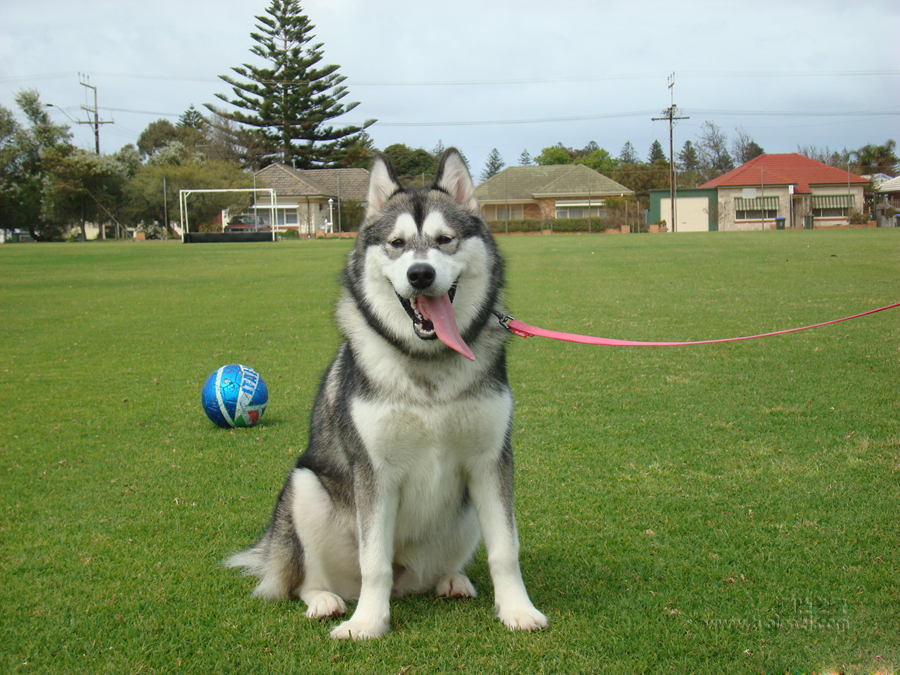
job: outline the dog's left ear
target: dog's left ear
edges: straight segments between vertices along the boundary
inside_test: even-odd
[[[370,179],[367,197],[366,219],[379,214],[383,211],[388,200],[395,194],[403,189],[396,177],[392,166],[387,158],[379,154],[370,168]]]
[[[441,159],[434,184],[434,187],[443,191],[450,195],[457,203],[471,211],[479,213],[479,206],[474,194],[475,189],[466,164],[458,150],[449,147],[444,153]]]

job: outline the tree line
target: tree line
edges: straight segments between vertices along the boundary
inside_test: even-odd
[[[365,129],[372,124],[340,126],[334,122],[359,104],[343,102],[348,92],[336,65],[323,64],[322,44],[314,42],[314,28],[296,0],[272,0],[264,14],[257,16],[250,52],[260,59],[260,65],[244,64],[219,78],[232,89],[230,94],[217,94],[220,105],[206,104],[207,116],[191,106],[175,124],[163,119],[149,124],[136,143],[109,155],[94,154],[74,147],[70,128],[52,121],[36,90],[20,91],[15,100],[26,122],[18,122],[13,112],[0,105],[0,228],[28,231],[35,240],[61,239],[75,228],[84,236],[85,223],[112,223],[116,232],[129,225],[147,228],[152,235],[172,221],[177,211],[180,188],[244,188],[253,186],[253,172],[275,161],[300,169],[367,166],[371,160],[372,142]],[[192,216],[202,224],[224,208],[241,210],[250,202],[247,197],[200,194],[192,196]]]
[[[254,187],[253,172],[276,161],[298,169],[368,167],[377,148],[366,130],[376,121],[340,126],[336,120],[360,104],[345,101],[348,91],[338,66],[323,63],[322,43],[315,43],[314,28],[296,0],[272,0],[264,14],[257,16],[250,50],[260,62],[231,68],[232,74],[218,76],[230,89],[230,94],[216,94],[220,104],[205,104],[206,115],[192,106],[174,123],[162,118],[149,124],[135,143],[112,154],[99,155],[73,146],[70,127],[53,122],[36,89],[20,91],[15,100],[25,122],[19,122],[13,112],[0,105],[0,229],[28,231],[34,239],[52,240],[85,233],[85,223],[109,223],[109,235],[134,226],[155,237],[177,218],[180,189]],[[519,165],[585,164],[644,196],[649,189],[669,187],[669,163],[662,145],[656,140],[643,160],[628,141],[616,157],[593,141],[580,150],[559,144],[542,149],[534,158],[525,149],[518,159]],[[676,155],[679,186],[697,186],[764,152],[742,128],[732,140],[712,121],[706,121],[695,141],[687,140]],[[855,151],[799,148],[803,154],[856,172],[892,174],[897,161],[893,139],[882,145],[868,145]],[[407,184],[420,185],[431,181],[444,148],[440,140],[432,151],[396,144],[383,148],[398,174]],[[192,222],[209,223],[223,208],[239,212],[251,203],[248,196],[198,194],[191,197]],[[494,148],[480,176],[484,181],[503,169],[505,161]],[[100,228],[100,237],[107,236],[107,227]]]
[[[636,195],[646,195],[650,189],[664,189],[669,187],[669,160],[660,141],[654,140],[645,159],[641,159],[630,140],[624,144],[617,157],[593,141],[580,149],[568,147],[561,143],[543,149],[534,157],[525,148],[517,161],[520,166],[537,165],[584,164],[634,191]],[[678,186],[684,188],[697,187],[765,153],[764,149],[742,127],[735,128],[735,137],[729,138],[714,121],[705,121],[701,126],[698,137],[694,140],[686,140],[675,156]],[[896,174],[898,163],[895,140],[890,139],[881,145],[868,144],[859,149],[836,151],[808,146],[798,146],[798,153],[829,165],[849,170],[856,175],[881,173],[892,176]],[[495,147],[490,153],[480,177],[484,182],[507,166]]]

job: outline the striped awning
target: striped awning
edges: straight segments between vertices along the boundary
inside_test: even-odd
[[[854,199],[852,195],[843,194],[845,195],[812,195],[812,207],[818,209],[831,209],[852,208],[854,205]]]
[[[779,197],[774,196],[762,197],[751,198],[735,197],[735,211],[741,211],[772,210],[777,210],[779,205]]]

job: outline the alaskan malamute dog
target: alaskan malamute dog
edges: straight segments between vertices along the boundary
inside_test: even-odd
[[[433,591],[441,597],[470,598],[477,593],[463,572],[483,535],[493,584],[497,615],[509,629],[532,631],[547,626],[547,618],[532,605],[521,577],[513,505],[513,463],[510,438],[512,399],[505,368],[506,331],[493,316],[501,311],[502,262],[478,207],[469,173],[459,153],[452,148],[443,155],[433,187],[418,189],[401,187],[387,159],[377,158],[372,166],[366,216],[343,276],[344,289],[335,314],[345,339],[325,375],[313,409],[308,446],[289,475],[277,501],[271,523],[255,545],[225,561],[261,578],[253,594],[272,601],[298,597],[306,603],[308,617],[324,619],[346,614],[346,601],[359,599],[353,615],[330,632],[333,638],[358,640],[381,637],[389,630],[390,596]]]

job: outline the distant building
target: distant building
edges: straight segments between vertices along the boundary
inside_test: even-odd
[[[276,195],[274,209],[275,221],[272,225],[279,231],[295,230],[301,235],[312,235],[318,230],[324,230],[329,226],[329,214],[334,219],[333,230],[338,231],[339,202],[352,201],[362,203],[366,201],[369,178],[368,169],[339,169],[297,170],[282,164],[273,164],[255,173],[259,182],[274,190]],[[266,218],[271,207],[268,196],[261,193],[256,206]],[[329,199],[333,200],[329,211]]]
[[[719,230],[741,230],[774,229],[778,226],[800,228],[848,226],[851,211],[864,211],[864,189],[869,180],[796,153],[786,154],[763,154],[733,170],[704,184],[699,189],[717,189],[717,225]]]
[[[542,221],[555,218],[574,218],[603,217],[605,201],[608,197],[620,197],[634,195],[631,190],[587,166],[579,165],[525,166],[507,167],[477,187],[475,193],[481,205],[483,218],[488,221],[529,219]]]

